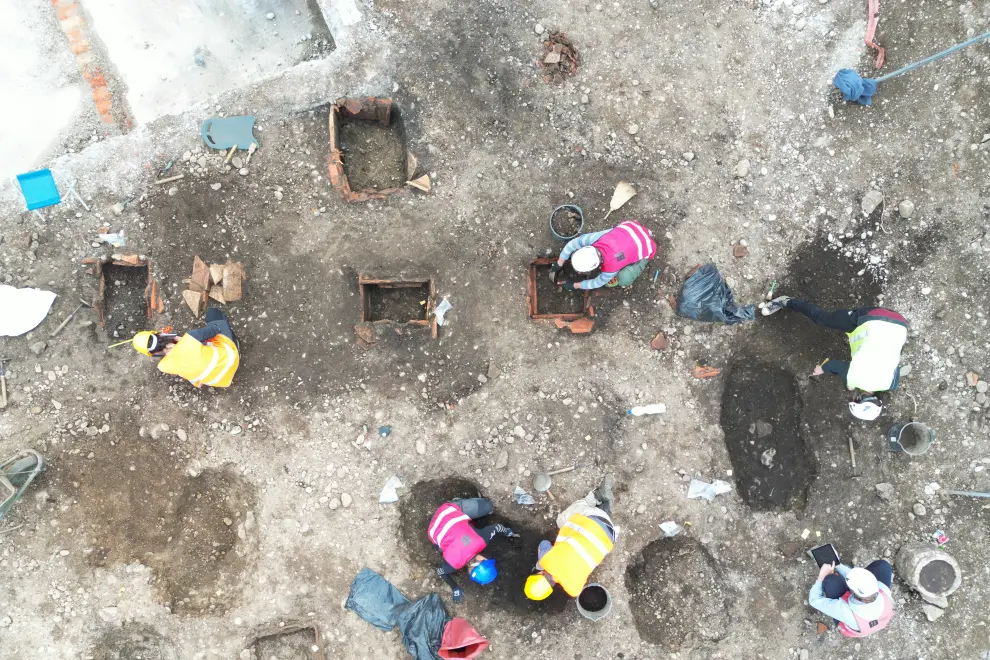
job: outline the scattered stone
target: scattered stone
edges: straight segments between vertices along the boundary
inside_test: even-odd
[[[910,374],[912,370],[912,367],[909,363],[904,365],[900,366],[900,377],[904,377]]]
[[[799,654],[799,660],[809,660],[809,651],[806,649],[800,649]]]
[[[682,157],[685,161],[690,162],[694,160],[695,156],[694,152],[690,151],[685,151],[687,152],[682,153]]]
[[[931,604],[923,603],[922,605],[922,609],[929,622],[933,622],[939,619],[944,613],[943,609]]]
[[[911,218],[915,211],[915,207],[914,203],[910,200],[905,199],[901,201],[898,205],[898,212],[901,218],[906,219]]]
[[[234,156],[231,161],[232,166],[236,169],[241,169],[243,166],[243,159],[238,156]]]
[[[880,499],[886,502],[890,502],[894,501],[896,493],[895,487],[891,484],[885,482],[883,483],[876,484],[875,488],[878,496]]]
[[[792,13],[795,15],[799,15],[803,12],[805,8],[804,5],[794,5],[792,8]]]
[[[545,29],[543,25],[537,22],[534,26],[534,31],[536,35],[541,35],[544,33]]]
[[[59,402],[53,399],[52,404],[53,408],[57,411],[61,409],[63,405]]]
[[[706,545],[712,542],[714,538],[710,532],[706,532],[701,536],[700,541],[701,543]]]
[[[745,178],[749,175],[751,167],[750,161],[748,159],[744,159],[739,161],[735,167],[735,178]]]
[[[759,438],[763,438],[769,436],[773,432],[773,428],[772,424],[763,420],[757,420],[755,424],[756,433]]]
[[[43,341],[39,341],[30,345],[30,349],[32,353],[36,356],[40,356],[44,351],[47,347],[47,342]]]
[[[352,496],[347,493],[343,493],[340,498],[340,501],[344,508],[348,508],[353,502]]]
[[[4,628],[8,628],[13,622],[11,616],[4,616],[0,621],[0,627]]]
[[[241,176],[245,176],[249,174],[249,172],[248,168],[244,167],[239,169],[239,173]]]
[[[651,349],[661,351],[667,350],[669,344],[667,339],[664,334],[665,333],[659,332],[654,338],[651,342]]]
[[[983,393],[987,392],[990,388],[990,384],[986,381],[979,380],[976,385],[977,392]]]
[[[526,433],[523,427],[519,425],[516,425],[513,430],[513,434],[517,437],[521,439],[525,438]]]
[[[581,104],[586,104],[590,103],[590,99],[588,95],[586,94],[582,94],[580,98],[580,99]]]
[[[977,387],[979,380],[979,374],[970,371],[965,374],[966,381],[969,387]]]
[[[749,253],[748,248],[743,245],[737,245],[733,247],[733,256],[736,258],[742,258],[746,257]]]
[[[426,451],[426,445],[425,441],[421,440],[417,440],[415,444],[416,452],[421,455],[425,455]]]
[[[639,126],[636,124],[632,124],[628,126],[626,130],[629,135],[634,135],[638,134],[639,130]]]
[[[982,392],[978,392],[975,398],[976,402],[981,405],[987,402],[988,398],[987,394]]]
[[[884,200],[883,194],[879,191],[871,188],[864,196],[861,203],[861,208],[864,215],[868,216],[874,212],[874,210],[882,204]]]
[[[819,622],[817,625],[817,634],[822,635],[820,634],[825,634],[829,629],[827,625],[825,623]]]
[[[932,288],[930,287],[924,287],[920,290],[922,294],[927,296],[928,295],[932,292]]]
[[[241,434],[243,430],[241,426],[239,425],[234,425],[230,430],[230,434],[233,435],[237,435]]]
[[[184,442],[187,440],[187,432],[183,429],[176,429],[175,433],[179,441]]]
[[[332,497],[329,502],[328,505],[331,510],[337,510],[341,505],[341,500],[336,497]]]
[[[803,30],[806,27],[807,23],[806,19],[802,18],[801,18],[796,21],[795,28],[799,31]]]
[[[488,378],[487,376],[483,374],[479,374],[477,377],[478,381],[483,384],[488,382]]]
[[[99,618],[104,622],[113,624],[120,622],[120,614],[118,608],[114,606],[106,607],[99,610],[98,613]]]
[[[495,469],[503,469],[507,466],[509,454],[507,449],[502,449],[499,453],[496,459],[495,464]]]
[[[912,509],[915,515],[919,517],[923,517],[927,514],[927,510],[924,504],[920,502],[916,502],[913,506]]]
[[[266,14],[266,19],[270,20],[274,20],[275,18],[275,14],[272,12],[270,12]]]
[[[221,187],[221,183],[214,183],[210,185],[210,186],[212,190],[216,191],[220,190]]]
[[[647,508],[645,504],[640,504],[636,509],[636,513],[640,515],[644,514],[646,512]]]

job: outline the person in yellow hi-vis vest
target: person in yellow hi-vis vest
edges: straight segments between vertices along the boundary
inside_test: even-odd
[[[606,476],[601,486],[584,498],[573,503],[556,518],[559,532],[554,544],[544,540],[539,545],[538,572],[527,579],[524,590],[527,597],[533,600],[544,600],[551,595],[554,585],[558,585],[573,599],[579,596],[594,569],[601,563],[613,548],[618,531],[611,518],[613,499],[612,489],[613,481],[612,476]]]
[[[865,307],[827,312],[810,303],[782,295],[766,304],[761,311],[764,316],[769,316],[786,307],[804,315],[817,325],[846,333],[850,344],[851,361],[827,359],[814,368],[813,376],[829,373],[842,376],[848,390],[860,390],[869,394],[897,389],[900,378],[899,362],[902,349],[907,339],[908,321],[897,312],[879,307]],[[849,403],[850,410],[855,417],[866,420],[876,419],[882,411],[882,404],[877,397],[871,396]]]
[[[163,332],[144,331],[136,334],[132,340],[133,347],[141,354],[160,359],[158,369],[162,372],[183,377],[195,386],[229,387],[239,364],[239,345],[225,313],[217,308],[209,308],[206,313],[206,327],[189,331],[180,337]]]

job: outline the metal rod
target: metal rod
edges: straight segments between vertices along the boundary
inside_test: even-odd
[[[990,492],[964,491],[957,491],[953,490],[948,492],[949,494],[959,496],[973,497],[982,498],[986,498],[990,499]]]
[[[875,79],[876,82],[882,82],[908,72],[923,65],[943,58],[957,51],[990,38],[990,31],[980,35],[917,62],[912,63],[893,72]]]

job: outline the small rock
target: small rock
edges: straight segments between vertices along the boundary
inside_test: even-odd
[[[792,8],[792,13],[795,15],[799,15],[803,12],[805,8],[804,5],[794,5]]]
[[[912,366],[909,364],[904,365],[900,366],[900,376],[902,377],[906,376],[910,374],[912,370]]]
[[[667,349],[669,344],[667,339],[664,334],[661,332],[655,336],[650,345],[653,350],[663,351]]]
[[[737,245],[733,247],[733,256],[736,258],[742,258],[746,257],[749,253],[747,247],[742,245]]]
[[[712,542],[714,538],[712,534],[707,532],[701,536],[700,541],[701,543],[706,545]]]
[[[231,426],[230,433],[232,435],[237,435],[241,434],[243,430],[241,426],[240,425],[236,425],[232,427]]]
[[[47,342],[43,341],[39,341],[30,345],[30,349],[32,353],[36,356],[40,356],[44,351],[47,347]]]
[[[277,201],[281,201],[282,200],[284,195],[281,191],[277,190],[273,193]]]
[[[970,371],[965,374],[966,382],[969,387],[977,387],[979,380],[979,375],[972,371]]]
[[[189,465],[186,470],[187,475],[193,478],[195,478],[202,474],[203,468],[202,463],[197,459],[193,459]]]
[[[932,292],[932,288],[930,287],[924,287],[920,290],[922,294],[927,296],[928,295]]]
[[[943,609],[927,603],[922,603],[922,609],[929,622],[933,622],[939,619],[944,613]]]
[[[981,405],[987,402],[988,398],[987,394],[983,392],[978,392],[975,398],[976,402]]]
[[[749,159],[744,159],[739,161],[735,167],[735,178],[743,178],[747,177],[750,172],[751,166]]]
[[[646,512],[647,508],[645,504],[640,504],[636,509],[636,513],[640,515],[644,514]]]
[[[801,18],[797,20],[795,24],[795,28],[799,31],[803,30],[806,27],[807,23],[806,19],[802,18]]]
[[[682,157],[685,161],[690,162],[694,160],[695,156],[694,152],[690,151],[685,151],[687,152],[682,153]]]
[[[588,95],[586,94],[582,94],[580,98],[580,99],[581,104],[586,104],[590,103],[590,99]]]
[[[416,452],[421,455],[425,455],[426,451],[426,445],[425,441],[421,440],[417,440],[415,444]]]
[[[488,382],[488,378],[487,376],[483,374],[479,374],[477,377],[478,381],[483,384]]]
[[[248,168],[244,167],[243,167],[239,169],[239,173],[241,176],[245,176],[249,174],[249,172]]]
[[[251,511],[247,511],[245,516],[245,520],[244,524],[247,531],[251,531],[254,527],[256,523],[256,519],[254,513]]]
[[[329,502],[328,505],[331,510],[337,510],[341,505],[341,500],[336,497],[332,497]]]
[[[495,469],[503,469],[507,466],[509,455],[507,449],[502,449],[498,455],[495,462]]]
[[[272,12],[270,12],[266,14],[266,19],[270,20],[274,20],[275,18],[275,14]]]
[[[914,203],[910,200],[905,199],[898,204],[898,212],[901,218],[905,219],[909,219],[914,214],[915,208]]]
[[[987,392],[990,387],[990,383],[981,380],[976,383],[976,388],[978,392],[983,393]],[[903,373],[903,368],[902,371]]]
[[[915,515],[919,517],[923,517],[927,514],[927,510],[924,504],[920,502],[916,502],[913,506],[912,509]]]
[[[879,191],[871,188],[864,196],[861,203],[861,209],[864,215],[869,215],[873,213],[875,209],[883,203],[884,199],[883,194]]]
[[[52,404],[53,407],[56,411],[61,409],[63,405],[59,402],[53,399]]]
[[[525,438],[526,433],[522,426],[516,425],[513,430],[513,434],[517,437],[521,439]]]
[[[107,623],[117,623],[120,619],[120,614],[118,608],[113,606],[105,607],[98,611],[98,615],[101,620]]]
[[[772,424],[763,420],[757,420],[755,424],[756,428],[757,435],[761,438],[769,436],[773,432],[773,428]]]
[[[214,183],[210,185],[211,189],[215,191],[220,190],[221,186],[221,183]]]
[[[892,484],[884,482],[875,485],[875,487],[878,497],[885,502],[892,502],[895,498],[895,488]]]
[[[234,156],[231,161],[232,166],[236,169],[239,169],[243,167],[243,159],[238,156]]]
[[[348,508],[353,502],[352,496],[347,493],[343,493],[340,498],[341,503],[344,508]]]
[[[799,654],[799,660],[809,660],[809,651],[806,649],[800,649]]]
[[[5,628],[9,627],[13,622],[10,616],[4,616],[0,621],[0,627]]]
[[[634,135],[638,134],[639,130],[639,126],[636,124],[632,124],[628,126],[626,130],[629,135]]]
[[[187,432],[183,429],[176,429],[175,433],[179,441],[184,442],[187,440]]]
[[[534,26],[534,33],[537,35],[542,35],[545,30],[544,26],[540,23],[536,23]]]

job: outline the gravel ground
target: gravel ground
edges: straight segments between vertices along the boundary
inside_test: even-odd
[[[353,575],[368,565],[413,598],[434,590],[492,641],[492,658],[976,658],[989,649],[985,549],[990,539],[983,502],[946,496],[946,489],[988,490],[987,318],[990,200],[987,47],[977,47],[882,86],[871,109],[843,104],[829,80],[843,66],[870,72],[873,55],[862,47],[866,8],[851,0],[758,2],[482,3],[380,0],[364,6],[365,20],[333,36],[337,50],[211,102],[60,157],[94,211],[66,202],[38,222],[7,187],[0,191],[0,281],[59,293],[50,318],[27,337],[0,339],[0,354],[9,357],[11,403],[0,415],[0,454],[31,446],[46,456],[50,468],[0,527],[0,641],[10,657],[201,659],[237,657],[256,633],[284,621],[311,619],[321,625],[327,658],[407,658],[399,640],[340,610]],[[378,494],[389,475],[401,477],[405,498],[416,483],[460,477],[493,500],[499,513],[535,534],[548,533],[561,506],[589,492],[606,473],[616,474],[619,542],[595,576],[613,595],[612,615],[594,625],[569,606],[538,615],[526,603],[487,607],[488,594],[472,590],[461,607],[432,573],[436,561],[404,543],[402,513],[417,506],[379,505]],[[244,299],[226,306],[244,352],[233,388],[200,392],[163,374],[128,348],[107,349],[112,339],[86,309],[55,339],[47,336],[97,284],[81,260],[115,251],[92,243],[98,227],[127,230],[127,249],[149,257],[166,306],[155,325],[196,326],[180,295],[196,254],[209,263],[244,262]],[[845,357],[844,338],[786,313],[729,328],[677,318],[667,302],[692,266],[716,262],[741,302],[758,302],[774,278],[784,292],[835,307],[884,303],[912,321],[903,384],[876,423],[853,423],[840,382],[809,377],[824,356]],[[858,642],[815,630],[821,618],[804,604],[816,571],[801,551],[826,539],[857,564],[892,555],[907,541],[930,541],[940,528],[965,577],[943,617],[929,623],[917,596],[895,578],[898,617],[887,631]],[[631,217],[653,229],[662,250],[633,289],[596,294],[597,330],[581,337],[526,318],[526,263],[560,248],[549,233],[548,216],[562,202],[582,206],[588,232]],[[327,182],[327,103],[340,96],[388,95],[401,107],[404,140],[434,184],[429,195],[410,190],[384,201],[346,206]],[[734,464],[748,455],[726,449],[726,432],[747,433],[746,410],[722,410],[729,375],[749,366],[790,376],[788,417],[807,487],[793,497],[742,498],[738,487],[710,502],[685,499],[690,478],[736,480]],[[431,278],[453,307],[436,341],[423,331],[384,332],[371,348],[357,345],[358,273]],[[989,28],[990,6],[925,4],[882,6],[879,34],[891,70]],[[214,114],[256,114],[261,147],[248,163],[228,166],[198,138],[199,121]],[[890,455],[882,433],[913,416],[936,429],[938,441],[924,458]],[[579,54],[578,72],[557,85],[543,80],[543,29],[564,31]],[[524,510],[510,499],[516,484],[531,490],[531,473],[577,463],[584,467],[554,478],[554,496]],[[656,602],[634,582],[647,575],[682,605],[687,622],[644,632],[644,622],[673,617],[678,604]],[[603,223],[613,187],[619,180],[634,183],[640,194]],[[778,453],[748,474],[795,464],[777,427],[766,436]],[[665,402],[662,416],[626,417],[627,407]],[[658,542],[667,519],[686,525],[686,538]],[[850,479],[847,438],[853,437],[864,476]],[[173,159],[174,184],[154,185],[157,170]],[[691,378],[698,363],[724,369],[710,380]],[[666,567],[699,571],[679,587]],[[762,407],[750,422],[757,437],[770,421]],[[665,352],[649,348],[658,331],[669,339]],[[131,198],[119,216],[110,207]]]

